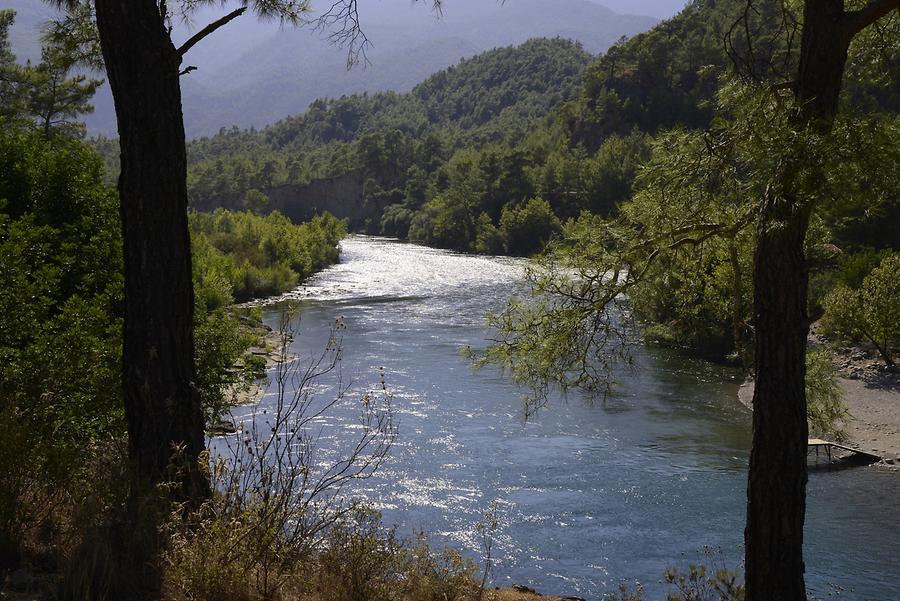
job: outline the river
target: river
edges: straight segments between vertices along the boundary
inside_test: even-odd
[[[500,309],[511,295],[521,291],[522,260],[468,256],[380,239],[354,236],[342,242],[342,262],[323,272],[298,291],[302,319],[291,351],[303,357],[320,350],[336,317],[345,322],[343,371],[358,381],[357,391],[377,386],[382,367],[399,421],[399,436],[386,463],[375,476],[354,488],[404,533],[425,529],[436,545],[450,545],[479,560],[481,545],[474,526],[493,504],[499,517],[494,546],[494,585],[526,584],[544,592],[598,599],[624,582],[640,581],[651,598],[661,598],[664,568],[705,560],[704,548],[718,549],[712,564],[740,568],[751,416],[737,400],[738,372],[665,350],[637,349],[634,368],[621,370],[616,388],[606,400],[592,403],[576,395],[557,399],[527,422],[522,422],[521,392],[493,368],[474,371],[459,350],[466,345],[484,347],[488,335],[482,318],[486,310]],[[812,598],[868,599],[887,601],[900,599],[900,475],[878,467],[810,473],[806,538],[807,581]],[[352,428],[354,415],[337,413],[327,424],[338,432]],[[279,307],[267,308],[265,322],[277,326]],[[340,444],[341,435],[323,438],[327,444]]]

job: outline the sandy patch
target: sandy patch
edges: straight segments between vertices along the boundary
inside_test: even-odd
[[[844,401],[853,419],[844,425],[848,445],[873,453],[883,458],[888,465],[900,465],[900,386],[893,384],[888,378],[880,377],[875,381],[839,377],[838,381],[844,393]],[[753,383],[749,381],[741,386],[738,393],[739,400],[747,407],[752,407]]]

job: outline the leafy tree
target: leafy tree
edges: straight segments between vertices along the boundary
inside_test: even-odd
[[[262,213],[269,202],[269,198],[265,194],[254,188],[247,191],[244,198],[244,205],[248,211],[258,214]]]
[[[837,380],[837,371],[834,366],[834,355],[826,349],[820,348],[807,352],[806,363],[806,377],[807,415],[810,433],[820,436],[835,438],[839,440],[846,436],[841,426],[851,417],[847,407],[843,402],[843,392]]]
[[[175,15],[167,2],[155,0],[94,0],[93,5],[97,35],[116,109],[120,150],[119,198],[124,252],[124,307],[122,379],[132,479],[131,524],[138,544],[130,544],[129,566],[136,571],[131,590],[121,595],[152,599],[159,589],[159,571],[151,569],[159,540],[153,512],[140,505],[159,497],[158,485],[167,482],[166,497],[199,505],[210,493],[209,480],[200,460],[205,447],[203,410],[196,382],[194,338],[194,296],[187,211],[187,165],[179,78],[191,69],[181,66],[186,53],[204,38],[251,8],[259,15],[298,25],[307,6],[306,0],[259,1],[245,4],[200,30],[178,48],[172,43],[170,22]],[[184,0],[173,7],[184,15],[209,2]],[[80,0],[55,0],[74,11],[86,4]],[[334,10],[348,3],[338,2]]]
[[[504,236],[494,224],[490,217],[487,213],[482,212],[479,216],[476,228],[475,252],[482,254],[501,254],[504,250]]]
[[[411,240],[432,246],[461,251],[470,251],[477,235],[476,228],[477,222],[475,201],[463,193],[438,196],[428,202],[412,221],[409,230],[409,236]]]
[[[521,203],[536,194],[535,169],[542,161],[523,140],[535,134],[539,124],[560,100],[572,96],[589,55],[576,44],[562,39],[546,40],[530,40],[520,46],[489,51],[434,75],[406,94],[391,93],[365,94],[315,102],[306,113],[288,118],[260,131],[224,130],[215,136],[194,141],[188,146],[190,164],[189,187],[191,200],[214,206],[217,196],[243,195],[253,185],[264,191],[263,171],[267,163],[275,162],[273,181],[302,186],[313,180],[358,173],[365,182],[364,201],[385,207],[383,223],[374,223],[373,232],[405,237],[413,213],[455,184],[462,163],[473,163],[480,177],[479,211],[486,211],[496,224],[505,203]],[[386,208],[402,203],[404,208]],[[547,197],[555,207],[557,199]]]
[[[183,58],[195,44],[252,8],[260,17],[273,17],[294,25],[301,23],[307,0],[246,3],[200,30],[178,48],[171,42],[169,22],[175,15],[167,3],[150,0],[124,3],[113,0],[97,0],[93,3],[97,34],[116,107],[121,155],[120,192],[125,264],[124,387],[129,429],[130,457],[134,467],[136,497],[153,492],[156,485],[172,476],[179,484],[169,490],[175,497],[199,502],[210,493],[207,479],[197,460],[204,448],[202,412],[193,383],[193,297],[187,216],[186,158],[179,77],[191,69],[182,67]],[[355,1],[337,2],[323,18],[326,23],[339,21],[344,9],[356,16]],[[208,2],[183,1],[175,8],[185,15]],[[179,447],[184,459],[183,468],[171,473],[173,450]],[[74,11],[86,4],[77,0],[58,1]],[[359,32],[358,21],[351,19],[349,31]],[[350,34],[350,43],[361,41],[357,34]]]
[[[560,221],[553,212],[548,202],[542,199],[534,198],[518,208],[506,206],[503,211],[499,224],[500,234],[504,241],[504,248],[507,254],[525,256],[531,255],[542,250],[550,240],[561,232],[562,228]]]
[[[44,44],[41,61],[36,67],[24,69],[24,74],[28,110],[36,119],[45,136],[49,136],[52,131],[65,131],[71,134],[79,131],[75,118],[80,115],[93,112],[93,107],[89,102],[102,82],[83,75],[69,76],[77,60],[65,48]]]
[[[749,479],[747,542],[748,593],[753,599],[803,598],[802,533],[806,468],[807,411],[805,397],[806,299],[806,253],[812,246],[808,234],[814,211],[839,193],[873,200],[885,189],[880,178],[848,178],[844,175],[864,163],[857,155],[872,130],[853,121],[837,119],[837,101],[847,49],[822,47],[826,39],[838,38],[848,41],[867,24],[885,14],[885,3],[877,2],[860,12],[829,13],[827,18],[808,2],[798,79],[791,94],[769,84],[739,88],[732,97],[733,127],[715,125],[708,133],[693,137],[693,142],[669,148],[670,157],[645,171],[648,187],[637,195],[656,200],[626,204],[619,219],[605,222],[589,217],[571,225],[565,241],[529,273],[535,296],[531,302],[517,301],[491,321],[500,330],[500,342],[488,350],[486,358],[502,363],[516,379],[544,393],[548,383],[602,390],[623,342],[621,293],[640,293],[640,283],[670,276],[664,262],[683,263],[687,254],[740,236],[759,214],[752,262],[754,358],[757,379],[754,419],[755,441]],[[740,254],[748,247],[745,241],[734,246],[741,266]],[[735,301],[731,312],[739,317],[746,311]],[[892,154],[873,154],[895,166]],[[697,282],[705,286],[710,276],[702,272]],[[744,281],[732,268],[731,281]],[[685,291],[699,290],[689,281]],[[830,27],[845,28],[823,34]]]
[[[18,553],[27,530],[47,527],[51,502],[62,490],[75,497],[91,485],[83,479],[98,447],[122,431],[124,416],[122,411],[120,374],[122,307],[122,263],[116,194],[104,184],[100,159],[76,140],[47,139],[37,132],[6,126],[0,133],[0,353],[0,417],[5,433],[0,469],[4,474],[4,485],[0,491],[0,556],[7,560]]]
[[[900,254],[895,252],[886,255],[874,269],[863,279],[859,288],[855,289],[843,284],[837,286],[825,299],[825,328],[856,340],[866,340],[875,346],[887,365],[894,365],[894,349],[900,341],[900,281],[897,276],[900,271]]]
[[[8,30],[14,21],[15,11],[0,11],[0,107],[0,118],[21,124],[27,120],[34,120],[48,137],[52,131],[80,136],[84,127],[76,121],[79,115],[92,112],[93,108],[89,101],[101,82],[83,75],[71,75],[72,70],[80,59],[76,52],[63,38],[48,34],[43,41],[41,62],[37,66],[17,64],[7,42]]]
[[[805,507],[807,416],[805,388],[805,358],[808,329],[807,302],[808,274],[803,250],[811,213],[823,190],[817,165],[809,165],[812,153],[791,146],[779,153],[784,160],[770,186],[762,196],[754,265],[755,357],[756,381],[754,393],[753,440],[749,471],[747,524],[745,534],[748,601],[774,598],[806,599],[802,550]],[[826,138],[832,133],[851,42],[858,33],[900,7],[899,0],[871,0],[859,8],[847,9],[843,0],[805,0],[803,8],[799,57],[792,89],[796,103],[790,118],[790,129],[812,137]]]
[[[23,100],[19,82],[19,68],[9,42],[9,31],[15,19],[15,11],[9,10],[0,10],[0,119],[7,121],[19,116],[22,109]]]
[[[326,213],[298,226],[276,211],[263,217],[248,213],[239,213],[220,209],[211,214],[191,212],[189,219],[192,237],[195,277],[203,303],[198,303],[205,311],[213,311],[229,304],[232,300],[243,301],[283,293],[338,259],[338,243],[346,234],[346,225]]]

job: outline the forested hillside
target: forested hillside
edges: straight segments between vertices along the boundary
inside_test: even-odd
[[[0,599],[393,601],[658,598],[733,601],[824,598],[845,590],[869,598],[893,598],[900,567],[882,560],[896,549],[900,484],[886,470],[900,459],[900,0],[691,0],[680,14],[648,30],[650,19],[617,15],[592,0],[327,0],[317,21],[312,0],[14,0],[30,35],[15,32],[15,10],[0,10],[0,477]],[[89,137],[85,121],[102,83],[81,70],[102,64],[115,97],[119,138]],[[354,50],[368,50],[377,70],[343,71]],[[36,27],[45,11],[66,11],[65,21],[39,37]],[[301,27],[262,36],[255,19]],[[735,383],[746,375],[753,399],[738,407]],[[568,399],[562,415],[516,425]],[[187,143],[185,135],[233,122],[241,124]],[[815,470],[855,465],[857,459],[884,464],[867,470]],[[341,242],[350,230],[419,242],[359,236]],[[680,0],[647,0],[655,12]],[[833,508],[849,508],[854,519],[836,520]]]
[[[230,130],[191,144],[191,196],[195,203],[206,208],[251,191],[301,185],[361,169],[366,186],[354,189],[354,205],[369,205],[382,219],[369,219],[365,231],[407,237],[415,215],[420,215],[411,237],[436,245],[487,252],[532,252],[541,245],[518,250],[490,227],[499,228],[504,206],[515,209],[534,196],[547,201],[558,218],[576,217],[582,209],[608,214],[617,203],[629,198],[638,164],[650,155],[646,135],[674,125],[694,128],[708,125],[714,112],[719,78],[729,59],[722,42],[743,5],[737,1],[697,2],[652,30],[621,42],[592,62],[581,77],[588,56],[563,40],[534,40],[519,47],[492,51],[436,74],[405,95],[381,94],[315,102],[309,111],[259,131]],[[543,227],[557,228],[545,214]]]
[[[521,163],[516,152],[507,157],[507,151],[526,138],[545,116],[574,93],[590,57],[578,44],[564,40],[536,39],[518,47],[493,50],[434,75],[406,94],[384,93],[317,101],[307,112],[258,131],[224,130],[214,137],[196,140],[189,145],[191,201],[207,208],[218,199],[244,197],[254,189],[268,195],[274,189],[295,186],[359,171],[364,187],[354,192],[382,206],[401,203],[411,212],[417,210],[450,175],[443,167],[455,153],[481,148],[495,148],[498,162]],[[368,232],[384,231],[405,236],[406,231],[382,227],[377,220],[366,225]]]
[[[585,212],[613,219],[618,233],[657,227],[658,208],[672,203],[677,191],[657,188],[697,166],[670,164],[679,153],[725,142],[697,138],[706,135],[729,138],[734,117],[749,109],[724,74],[734,69],[733,56],[747,55],[747,38],[733,27],[745,4],[737,0],[698,0],[652,30],[621,42],[583,68],[589,58],[577,46],[561,40],[533,40],[520,47],[493,51],[436,74],[405,95],[382,94],[316,102],[308,112],[259,131],[227,131],[192,144],[191,195],[196,204],[209,207],[221,197],[244,203],[274,194],[282,205],[311,191],[337,191],[355,196],[353,207],[365,216],[353,224],[356,228],[460,251],[531,255],[565,231],[574,248],[587,252],[576,238],[597,230],[588,217],[564,226]],[[705,346],[715,354],[748,349],[749,268],[752,249],[749,221],[742,221],[731,243],[706,256],[698,267],[684,256],[654,267],[646,281],[631,292],[637,314],[655,325],[646,331],[655,339]],[[822,204],[815,218],[817,240],[849,254],[899,246],[890,224],[900,219],[900,205],[888,179],[880,178],[893,155],[884,151],[885,163],[854,179],[861,166],[842,166],[840,202]],[[872,38],[853,45],[842,101],[852,119],[863,119],[877,131],[891,132],[900,106],[896,92],[900,87],[898,48]],[[762,74],[777,86],[798,58],[781,31],[780,12],[762,12],[751,17],[755,58],[740,67],[749,78]],[[845,262],[858,260],[814,253],[817,262],[810,309],[818,315]],[[672,280],[671,269],[712,274],[709,278]],[[883,36],[897,26],[895,18],[872,36]],[[720,169],[751,169],[751,165],[721,164]],[[879,262],[871,255],[862,269],[866,273]],[[304,188],[314,180],[326,187]],[[345,185],[351,173],[357,187]],[[684,184],[678,195],[698,184]]]

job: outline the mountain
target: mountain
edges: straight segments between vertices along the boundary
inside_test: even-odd
[[[561,37],[579,41],[591,53],[602,52],[623,35],[630,36],[651,28],[658,20],[652,17],[619,14],[597,2],[586,0],[507,0],[503,3],[486,0],[448,0],[439,19],[426,0],[372,0],[360,3],[361,20],[371,44],[367,51],[368,64],[346,69],[347,51],[329,44],[326,32],[280,28],[277,23],[260,23],[248,15],[242,16],[194,48],[186,57],[186,64],[199,68],[183,78],[183,100],[188,137],[211,134],[223,127],[259,127],[290,114],[302,112],[317,98],[387,90],[405,92],[433,73],[486,50],[521,43],[533,37]],[[20,13],[13,38],[14,49],[21,57],[38,55],[35,35],[40,22],[53,12],[34,0],[10,0],[9,5]],[[86,118],[91,133],[115,134],[114,112],[108,88],[102,89],[95,99],[96,112]],[[175,22],[175,39],[180,41],[230,8],[218,5],[200,10],[189,24]],[[651,0],[642,4],[659,15],[681,0]],[[622,10],[640,11],[642,3],[610,0]]]
[[[327,210],[342,218],[349,218],[353,227],[378,228],[378,223],[363,225],[367,219],[378,219],[384,207],[410,198],[413,203],[422,201],[427,189],[437,184],[443,167],[457,151],[515,145],[540,128],[540,122],[578,89],[582,74],[592,57],[578,44],[568,40],[537,38],[520,45],[491,50],[435,73],[406,93],[385,92],[314,101],[309,110],[259,130],[224,129],[214,136],[197,139],[188,144],[189,172],[189,196],[194,207],[203,210],[223,206],[240,209],[249,190],[262,190],[273,202],[268,206],[300,221],[316,210]],[[497,157],[498,164],[514,166],[521,163],[521,156]]]
[[[550,11],[542,0],[511,0],[502,6],[479,2],[480,10],[454,11],[454,3],[450,3],[440,21],[422,6],[407,7],[409,15],[404,19],[370,18],[365,31],[373,45],[367,51],[368,64],[346,70],[346,52],[323,43],[320,33],[304,31],[280,31],[233,61],[211,68],[198,64],[203,75],[184,82],[186,125],[191,135],[208,133],[226,125],[262,126],[287,115],[303,111],[316,98],[385,90],[406,91],[436,71],[488,49],[522,43],[532,37],[561,37],[580,41],[590,53],[602,52],[623,35],[633,35],[649,28],[655,21],[649,18],[618,15],[609,10],[585,0],[557,0]]]

